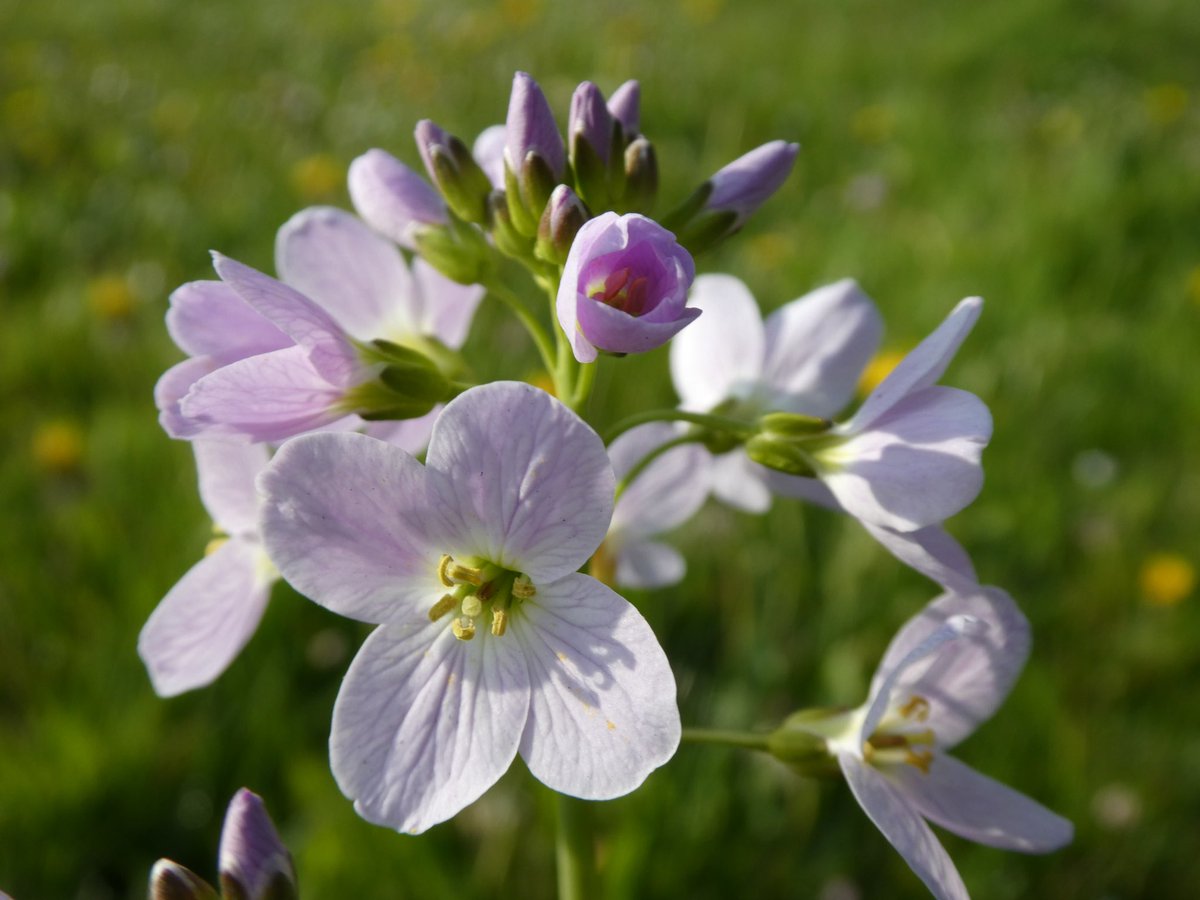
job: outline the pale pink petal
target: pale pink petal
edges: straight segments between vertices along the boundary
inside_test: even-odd
[[[519,749],[532,774],[554,790],[585,799],[610,799],[632,791],[674,754],[681,736],[674,678],[668,662],[649,625],[627,601],[588,575],[573,574],[542,589],[513,616],[510,633],[520,641],[529,670],[531,694],[529,719]]]
[[[504,124],[491,125],[480,133],[473,145],[472,154],[476,161],[487,176],[493,187],[498,190],[505,190],[504,161],[504,149],[506,141],[506,128]]]
[[[264,576],[262,549],[256,542],[233,537],[192,567],[167,594],[148,619],[139,636],[138,651],[146,666],[155,690],[161,696],[172,696],[209,684],[225,671],[257,628],[269,596],[271,579]]]
[[[427,447],[433,427],[444,405],[438,404],[426,415],[413,419],[360,422],[368,435],[396,446],[416,456]]]
[[[528,716],[530,680],[514,639],[483,636],[464,642],[455,638],[445,621],[431,624],[428,620],[408,626],[381,626],[368,637],[347,672],[335,703],[330,741],[331,767],[339,786],[362,818],[415,835],[455,815],[495,783],[513,761]]]
[[[539,587],[574,571],[590,557],[606,534],[612,514],[615,479],[603,443],[593,430],[560,402],[529,384],[512,382],[496,382],[468,390],[447,405],[434,428],[427,456],[427,466],[444,474],[450,492],[444,504],[453,508],[465,519],[469,552],[509,569],[526,573]]]
[[[949,590],[969,593],[978,590],[976,573],[969,556],[959,543],[940,525],[932,525],[911,532],[900,532],[860,520],[868,532],[886,549],[902,562]]]
[[[420,312],[416,321],[417,329],[421,334],[433,336],[452,349],[459,349],[467,338],[474,314],[485,293],[484,288],[478,285],[464,285],[453,281],[433,268],[422,257],[416,257],[413,264],[413,274],[420,301]]]
[[[713,457],[710,472],[713,495],[723,503],[748,513],[757,514],[765,513],[771,506],[771,494],[764,479],[768,470],[752,461],[740,449]]]
[[[443,591],[436,573],[441,554],[457,549],[452,538],[458,524],[446,520],[428,488],[431,474],[406,452],[381,441],[357,433],[322,434],[301,436],[284,444],[258,481],[263,500],[262,536],[271,558],[284,577],[304,595],[338,614],[373,623],[422,621]]]
[[[671,586],[681,581],[686,573],[686,561],[680,552],[671,546],[642,538],[638,538],[623,543],[614,554],[616,560],[615,583],[623,587],[654,589]]]
[[[180,410],[179,404],[195,382],[219,368],[219,363],[211,357],[197,357],[187,359],[169,368],[159,379],[154,388],[155,403],[159,411],[159,423],[170,437],[178,439],[190,439],[203,431],[205,426],[187,419]]]
[[[416,332],[417,292],[408,268],[396,247],[350,213],[332,207],[315,207],[298,212],[279,229],[276,240],[276,267],[282,280],[324,308],[347,333],[361,341],[396,337],[389,331]]]
[[[413,249],[413,233],[423,226],[444,226],[449,221],[445,204],[434,188],[420,175],[383,150],[372,149],[353,160],[348,173],[348,189],[356,210],[369,225],[405,248]]]
[[[966,888],[952,861],[930,828],[900,792],[880,773],[850,754],[839,754],[838,760],[850,788],[863,810],[938,900],[970,900]]]
[[[170,308],[166,315],[167,330],[177,345],[191,356],[211,356],[222,364],[246,357],[290,346],[294,342],[242,299],[232,287],[220,281],[199,281],[183,284],[170,295]]]
[[[254,481],[270,459],[265,445],[199,440],[192,443],[196,459],[201,500],[215,523],[229,535],[253,534],[257,532],[259,502]]]
[[[759,467],[763,470],[765,483],[772,493],[795,499],[801,499],[835,511],[845,512],[832,493],[819,479],[789,475]]]
[[[911,695],[923,697],[930,705],[927,723],[934,731],[939,748],[953,747],[989,718],[1009,693],[1029,654],[1030,634],[1028,622],[1007,593],[991,586],[969,595],[951,593],[940,596],[906,624],[893,639],[874,676],[871,689],[873,699],[881,693],[890,674],[921,644],[955,617],[969,616],[987,624],[979,633],[962,636],[923,664],[912,668],[892,684],[890,702],[903,705]]]
[[[907,800],[927,819],[966,839],[994,847],[1030,853],[1044,853],[1059,849],[1072,841],[1074,831],[1072,823],[1028,797],[982,774],[954,758],[940,753],[935,755],[927,774],[912,766],[901,765],[888,775],[897,781]]]
[[[979,458],[992,433],[992,420],[986,406],[974,395],[953,388],[931,387],[909,395],[872,423],[871,428],[843,439],[837,446],[815,454],[819,474],[844,508],[857,518],[900,531],[910,531],[938,523],[964,508],[978,495],[984,480]]]
[[[728,398],[745,398],[755,392],[761,382],[765,343],[762,320],[758,305],[743,282],[731,275],[711,274],[697,277],[690,292],[688,306],[705,314],[673,339],[670,350],[670,369],[673,382],[684,409],[695,411],[709,411]]]
[[[345,386],[354,379],[359,366],[355,352],[347,340],[342,329],[330,315],[310,299],[279,281],[218,253],[213,253],[214,267],[225,283],[231,285],[245,301],[304,349],[315,370],[332,383]]]
[[[237,361],[198,380],[180,403],[180,412],[194,425],[204,427],[195,432],[204,437],[231,439],[238,436],[256,442],[279,442],[291,436],[337,421],[347,414],[339,405],[344,391],[332,385],[314,369],[304,347],[293,347]]]
[[[883,326],[881,317],[873,302],[852,279],[845,279],[816,290],[778,309],[768,317],[765,327],[765,357],[762,379],[771,389],[770,408],[828,418],[840,411],[852,398],[863,370],[877,350]]]
[[[697,444],[683,444],[662,454],[640,473],[622,494],[614,509],[610,531],[620,531],[629,536],[647,536],[672,529],[690,519],[704,503],[709,491],[708,469],[710,454]],[[668,423],[658,422],[636,427],[618,437],[608,448],[616,476],[621,479],[643,458],[658,447],[678,437],[680,432]]]
[[[851,433],[866,428],[899,401],[910,394],[935,383],[942,375],[962,343],[973,327],[982,309],[982,301],[978,296],[961,301],[944,321],[896,366],[882,383],[875,389],[845,426]]]

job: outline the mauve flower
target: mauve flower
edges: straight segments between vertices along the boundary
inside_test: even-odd
[[[280,839],[261,797],[243,787],[235,795],[229,805],[223,827],[219,850],[219,876],[224,896],[242,898],[246,900],[281,900],[297,897],[295,872],[291,855]]]
[[[534,776],[555,790],[587,799],[607,799],[628,793],[674,753],[681,733],[673,677],[665,655],[644,619],[627,601],[591,577],[576,573],[601,542],[612,514],[613,471],[598,435],[562,404],[527,383],[499,382],[468,390],[448,404],[436,423],[424,466],[402,451],[363,435],[326,433],[299,437],[286,443],[258,482],[265,499],[263,538],[283,576],[301,592],[336,613],[380,625],[366,640],[343,680],[333,714],[330,762],[339,785],[365,819],[416,834],[454,815],[492,786],[519,753]]]
[[[643,352],[663,345],[700,314],[700,310],[686,308],[688,290],[694,277],[694,264],[690,254],[675,241],[674,235],[652,220],[637,214],[618,215],[609,211],[585,223],[576,236],[564,267],[556,304],[558,320],[570,340],[576,359],[585,363],[595,361],[598,349],[614,353]]]
[[[609,99],[607,104],[610,115],[621,124],[624,138],[627,144],[639,135],[640,121],[640,86],[636,80],[628,80],[615,90]]]
[[[504,156],[509,169],[521,180],[528,157],[533,154],[542,160],[556,179],[561,179],[565,171],[566,158],[564,144],[548,102],[536,81],[527,73],[518,71],[514,76],[506,123],[506,141]]]
[[[1071,823],[1029,798],[981,774],[946,753],[991,716],[1006,697],[1027,659],[1030,642],[1028,622],[1007,594],[993,587],[970,594],[942,594],[897,633],[876,670],[867,702],[853,711],[823,719],[796,718],[786,726],[824,738],[859,804],[935,896],[943,900],[965,900],[969,896],[957,870],[925,819],[962,837],[989,846],[1031,853],[1046,853],[1062,847],[1074,837]]]
[[[448,215],[445,203],[430,184],[416,172],[385,151],[373,149],[355,159],[351,164],[348,176],[349,193],[356,210],[371,227],[409,250],[415,249],[414,233],[423,226],[439,227],[448,224]]]
[[[258,501],[254,481],[269,459],[266,446],[196,440],[192,445],[196,455],[201,500],[222,536],[212,542],[207,553],[167,594],[145,623],[138,640],[138,651],[145,664],[157,694],[170,697],[209,684],[224,672],[256,630],[277,577],[258,536]]]
[[[730,230],[737,228],[783,184],[791,170],[799,150],[799,144],[776,140],[756,148],[723,167],[708,180],[712,189],[704,205],[705,210],[711,212],[732,212],[737,215]]]

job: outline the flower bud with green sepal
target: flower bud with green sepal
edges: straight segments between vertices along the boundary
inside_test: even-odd
[[[659,178],[656,154],[652,143],[643,137],[638,137],[630,143],[624,152],[624,183],[618,211],[647,213],[652,209],[657,195]]]
[[[182,865],[166,859],[161,859],[153,867],[149,881],[148,900],[218,900],[218,894],[208,883]]]
[[[540,221],[535,252],[537,257],[553,265],[562,266],[565,262],[578,231],[591,217],[587,207],[571,188],[566,184],[556,187]]]
[[[417,146],[430,178],[444,197],[450,209],[463,220],[482,225],[486,220],[486,199],[493,186],[464,142],[429,120],[421,120],[414,131]]]

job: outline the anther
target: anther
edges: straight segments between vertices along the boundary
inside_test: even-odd
[[[470,641],[474,636],[476,631],[474,621],[466,616],[455,619],[452,625],[452,632],[457,639],[464,641]]]
[[[909,751],[905,756],[905,762],[919,769],[924,774],[928,776],[933,758],[932,751],[913,752]]]
[[[909,701],[899,708],[899,713],[906,718],[914,718],[919,722],[926,722],[930,711],[930,705],[927,699],[918,695],[913,695]]]
[[[449,594],[445,594],[429,609],[429,617],[431,621],[437,621],[454,608],[458,602],[456,598]]]
[[[474,594],[470,594],[462,599],[462,611],[463,615],[470,618],[474,618],[480,615],[482,611],[482,603],[479,597]]]
[[[536,589],[530,578],[526,575],[522,573],[515,578],[511,588],[512,596],[518,599],[528,599],[536,595]]]
[[[442,584],[447,587],[452,587],[455,583],[449,579],[448,570],[449,566],[453,563],[452,557],[447,554],[443,554],[439,560],[438,571],[438,577]]]
[[[438,570],[438,575],[443,585],[449,587],[459,584],[470,584],[478,587],[483,582],[482,573],[480,569],[459,564],[448,554],[443,554],[439,561]]]
[[[505,609],[497,608],[493,610],[491,629],[491,633],[495,636],[499,637],[505,633],[507,625],[507,612]]]

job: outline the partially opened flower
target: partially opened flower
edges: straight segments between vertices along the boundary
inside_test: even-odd
[[[558,321],[571,342],[577,361],[594,362],[598,350],[619,353],[643,352],[661,346],[701,314],[699,310],[687,307],[687,293],[695,274],[692,257],[675,241],[674,236],[652,220],[637,214],[618,215],[609,211],[585,223],[577,233],[566,261],[556,303]]]
[[[1033,853],[1045,853],[1063,847],[1074,836],[1071,823],[1031,799],[979,773],[946,753],[989,718],[1004,700],[1025,663],[1030,643],[1028,623],[1008,595],[994,587],[970,595],[944,594],[906,624],[891,643],[874,676],[867,702],[851,712],[820,720],[799,715],[786,726],[824,738],[860,805],[937,898],[959,900],[968,896],[957,870],[925,819],[969,840],[995,847]]]
[[[206,554],[166,595],[142,628],[137,649],[148,670],[154,689],[161,696],[172,696],[208,684],[222,674],[256,630],[277,577],[258,536],[258,502],[254,480],[267,463],[268,452],[265,446],[197,440],[193,445],[198,468],[200,496],[221,536],[213,540]]]
[[[449,222],[446,204],[429,183],[416,172],[385,151],[373,149],[355,159],[349,168],[348,185],[351,198],[357,211],[370,226],[407,249],[415,249],[414,234],[423,227],[443,227]]]
[[[576,572],[601,542],[611,518],[615,476],[598,436],[562,404],[527,384],[499,382],[466,391],[446,407],[434,428],[425,466],[395,448],[361,435],[328,433],[300,437],[285,444],[258,483],[265,496],[264,539],[280,571],[300,591],[335,612],[381,626],[370,635],[345,676],[333,714],[330,761],[339,786],[368,820],[416,834],[456,814],[500,778],[518,752],[536,777],[559,792],[600,800],[630,792],[674,753],[680,734],[674,680],[665,656],[646,622],[628,602],[594,579]]]
[[[178,402],[179,415],[189,429],[180,435],[276,442],[302,432],[331,425],[356,413],[372,413],[371,402],[393,403],[393,397],[363,393],[381,374],[377,361],[363,357],[362,344],[381,340],[421,353],[420,360],[439,353],[436,342],[449,347],[461,346],[482,293],[481,287],[457,285],[418,260],[411,272],[396,248],[349,213],[330,208],[314,208],[297,213],[278,233],[276,252],[281,281],[215,253],[214,264],[226,288],[291,341],[285,348],[243,357],[199,377]],[[425,415],[435,403],[416,397],[409,410],[404,397],[396,397],[396,419]]]
[[[686,562],[675,548],[652,538],[687,522],[700,508],[709,494],[709,455],[697,444],[687,443],[669,449],[650,463],[618,498],[608,533],[597,556],[606,581],[619,586],[641,588],[659,588],[678,583],[686,573]],[[608,447],[617,478],[624,478],[652,451],[679,437],[679,432],[668,423],[657,422],[639,426],[624,433]],[[593,560],[592,571],[596,575],[597,562]]]

